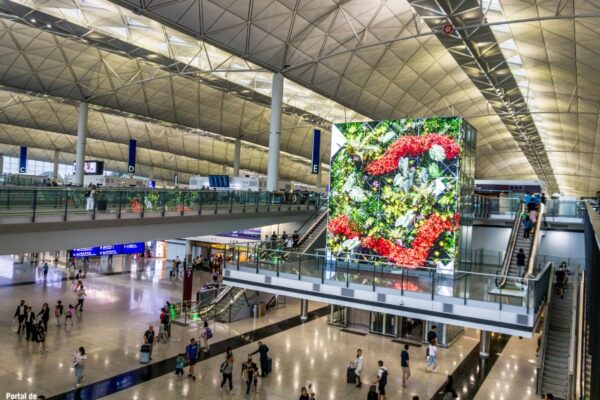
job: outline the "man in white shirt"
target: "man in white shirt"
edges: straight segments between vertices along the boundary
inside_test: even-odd
[[[385,388],[387,384],[387,380],[388,374],[387,368],[383,366],[383,361],[379,359],[378,364],[379,368],[377,374],[378,394],[379,392],[378,400],[386,400],[386,395]]]

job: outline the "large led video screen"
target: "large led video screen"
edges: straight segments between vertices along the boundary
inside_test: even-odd
[[[453,269],[457,251],[459,220],[459,181],[463,120],[459,117],[442,117],[436,118],[390,120],[337,124],[332,129],[332,153],[327,247],[336,257],[348,254],[380,257],[396,265],[412,268],[424,266]]]

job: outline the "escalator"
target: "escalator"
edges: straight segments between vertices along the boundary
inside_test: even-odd
[[[578,323],[580,313],[583,312],[580,294],[582,290],[582,275],[577,271],[569,277],[569,282],[563,297],[553,293],[553,287],[549,292],[547,310],[542,331],[542,339],[539,356],[537,390],[539,394],[546,393],[552,393],[555,399],[569,400],[578,398],[576,384],[580,359],[577,349],[581,342],[581,327]]]
[[[302,253],[306,253],[319,247],[324,247],[326,233],[328,212],[327,209],[319,214],[313,223],[301,234],[298,247],[297,252]]]
[[[535,274],[535,262],[537,251],[541,237],[540,232],[545,208],[543,204],[540,204],[537,218],[528,239],[524,239],[524,232],[523,219],[526,212],[526,204],[520,203],[515,211],[515,217],[501,269],[497,272],[496,287],[493,294],[500,294],[511,295],[511,293],[520,294],[526,290],[526,285],[521,282],[521,279]],[[522,248],[525,258],[525,265],[522,267],[517,264],[518,254]]]

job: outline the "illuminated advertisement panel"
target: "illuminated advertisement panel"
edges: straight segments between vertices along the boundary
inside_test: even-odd
[[[434,118],[391,120],[337,124],[332,129],[332,153],[327,247],[336,256],[349,253],[356,255],[375,256],[400,266],[412,268],[426,266],[448,269],[454,269],[459,235],[461,192],[458,183],[465,181],[461,176],[461,158],[465,123],[459,116]]]

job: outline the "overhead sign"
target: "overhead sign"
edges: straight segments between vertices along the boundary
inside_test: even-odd
[[[26,173],[27,167],[26,169],[27,163],[27,147],[21,145],[20,149],[19,168],[19,173]]]
[[[129,149],[128,168],[128,172],[131,173],[135,173],[136,169],[136,152],[137,142],[134,138],[129,141]]]
[[[320,144],[321,132],[318,128],[313,131],[313,146],[312,150],[311,173],[313,174],[318,174],[320,169]]]
[[[100,246],[83,248],[73,249],[72,252],[72,256],[75,258],[89,257],[100,256],[112,255],[129,254],[136,254],[143,253],[145,248],[144,242],[140,242],[136,243],[122,244]]]
[[[84,161],[84,175],[103,175],[104,171],[104,162],[102,161],[97,161],[93,160],[95,161]],[[74,160],[73,165],[74,170],[76,170],[76,160],[75,162]]]

